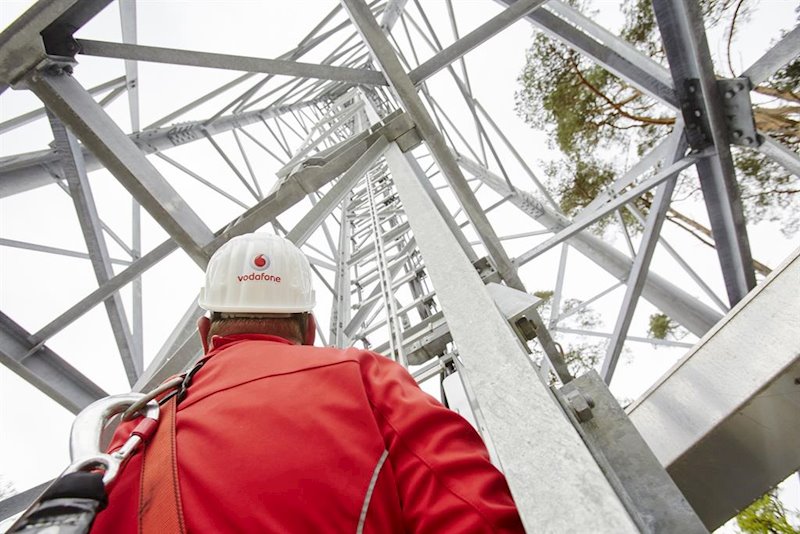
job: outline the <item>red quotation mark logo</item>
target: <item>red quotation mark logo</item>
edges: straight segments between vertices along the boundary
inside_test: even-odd
[[[263,254],[258,254],[252,261],[252,265],[256,270],[260,271],[264,271],[269,267],[270,263],[269,259]]]

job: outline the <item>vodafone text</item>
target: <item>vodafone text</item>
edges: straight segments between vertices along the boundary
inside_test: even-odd
[[[239,282],[248,281],[269,281],[277,283],[281,282],[280,276],[270,274],[262,273],[251,273],[248,275],[237,275],[237,279]]]

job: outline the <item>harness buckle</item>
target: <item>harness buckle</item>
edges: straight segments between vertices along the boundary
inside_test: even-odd
[[[64,475],[81,471],[90,471],[96,468],[104,468],[103,483],[107,486],[116,478],[122,466],[136,449],[138,445],[150,437],[158,426],[159,406],[155,400],[148,401],[142,409],[144,417],[120,449],[111,454],[104,453],[100,446],[102,431],[112,417],[122,412],[146,396],[141,393],[127,393],[107,397],[94,402],[80,412],[73,423],[70,436],[70,454],[72,462],[63,473]]]

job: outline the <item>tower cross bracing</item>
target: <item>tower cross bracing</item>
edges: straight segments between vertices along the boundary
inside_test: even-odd
[[[71,413],[109,392],[148,388],[198,357],[196,289],[210,255],[231,236],[262,229],[286,236],[306,252],[317,280],[319,337],[325,345],[366,347],[399,361],[422,379],[461,371],[480,428],[490,439],[528,527],[540,521],[580,530],[605,512],[608,531],[640,530],[540,378],[552,367],[562,383],[570,380],[557,349],[577,335],[607,344],[598,371],[611,387],[623,351],[657,345],[685,351],[706,334],[757,285],[722,100],[699,10],[692,0],[654,0],[654,6],[668,62],[660,65],[564,1],[501,0],[474,10],[458,3],[344,0],[339,4],[313,4],[292,43],[265,55],[257,46],[239,54],[228,47],[154,45],[134,0],[41,0],[0,33],[0,101],[5,101],[0,133],[12,149],[0,159],[0,197],[10,214],[0,236],[5,266],[0,332],[0,362]],[[506,122],[493,117],[497,89],[469,68],[470,54],[492,46],[492,40],[519,26],[538,30],[583,54],[674,112],[675,130],[575,217],[565,215],[537,169],[538,147],[517,143]],[[670,242],[662,227],[677,179],[697,179],[715,242],[715,273],[710,277],[707,257]],[[547,317],[531,308],[526,318],[541,326],[534,340],[499,307],[491,283],[524,294],[554,288]],[[798,56],[800,35],[795,27],[742,75],[757,84]],[[626,210],[640,219],[644,232],[623,244],[608,242],[590,231],[598,221]],[[652,339],[631,329],[652,311],[663,312],[689,332],[684,341]],[[579,478],[603,497],[567,517],[538,503],[576,498]],[[798,155],[761,133],[751,146],[797,175]],[[579,326],[569,319],[591,306],[602,306],[611,318],[606,333]],[[533,481],[551,475],[555,465],[562,483],[545,494]],[[122,21],[117,38],[101,37],[104,17]],[[656,195],[649,213],[640,213],[634,202],[647,192]],[[38,281],[34,290],[14,281],[23,277]],[[569,465],[558,461],[567,449],[576,458]],[[693,134],[699,128],[708,133],[703,144]],[[87,331],[97,338],[86,346]]]

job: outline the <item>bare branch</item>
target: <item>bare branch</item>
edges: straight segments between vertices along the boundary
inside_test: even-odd
[[[667,218],[679,227],[685,230],[695,237],[703,243],[712,248],[716,249],[711,230],[696,221],[672,208],[670,208],[668,212]],[[763,276],[767,276],[772,271],[769,267],[753,258],[753,268]]]
[[[739,0],[735,9],[731,22],[728,34],[727,45],[727,61],[729,69],[732,75],[732,77],[736,77],[736,75],[732,65],[731,56],[731,45],[735,26],[738,14],[744,0]]]

